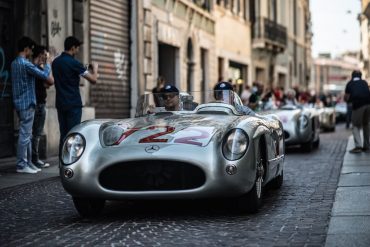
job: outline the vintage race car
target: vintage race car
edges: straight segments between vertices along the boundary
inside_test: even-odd
[[[337,122],[342,121],[346,121],[347,113],[347,108],[348,110],[347,103],[345,102],[340,102],[335,105],[336,119]]]
[[[279,188],[283,182],[283,170],[285,146],[283,128],[277,116],[268,114],[252,116],[244,115],[238,110],[240,99],[230,91],[230,102],[217,100],[205,93],[198,97],[199,101],[203,98],[208,99],[203,103],[195,103],[193,94],[180,94],[179,107],[172,112],[158,102],[163,101],[160,95],[144,94],[138,101],[136,117],[122,120],[94,120],[86,121],[73,128],[66,137],[62,150],[60,164],[60,173],[63,186],[72,197],[77,211],[83,216],[92,216],[98,214],[103,208],[106,200],[146,199],[208,198],[223,197],[233,198],[234,207],[243,212],[256,212],[261,204],[264,187],[269,183],[272,187]]]
[[[285,142],[287,146],[300,145],[303,151],[310,152],[314,148],[318,148],[320,141],[320,135],[319,137],[320,129],[320,115],[318,111],[314,108],[310,108],[301,106],[288,105],[280,108],[271,112],[277,115],[283,124],[285,138]]]
[[[322,107],[320,108],[316,108],[319,114],[320,126],[321,129],[325,131],[335,131],[336,125],[336,115],[335,108],[333,107]]]

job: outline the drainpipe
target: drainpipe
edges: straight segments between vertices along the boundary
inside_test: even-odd
[[[131,30],[130,35],[132,39],[131,46],[131,81],[130,86],[131,94],[130,92],[131,97],[131,101],[130,114],[131,117],[135,116],[136,110],[136,103],[141,91],[141,83],[143,82],[142,73],[142,56],[139,55],[142,54],[142,36],[140,27],[142,20],[142,0],[137,1],[131,1]]]

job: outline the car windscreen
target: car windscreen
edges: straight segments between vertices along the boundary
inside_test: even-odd
[[[160,113],[165,112],[190,112],[195,110],[197,106],[202,104],[213,103],[221,103],[235,106],[237,104],[241,104],[241,101],[237,94],[232,91],[228,90],[222,90],[218,91],[210,90],[212,91],[199,92],[195,91],[191,92],[184,92],[176,93],[178,92],[154,93],[148,93],[141,95],[138,99],[136,109],[136,117],[144,116],[150,114]]]

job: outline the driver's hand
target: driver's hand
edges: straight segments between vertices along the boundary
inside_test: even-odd
[[[149,114],[153,114],[155,111],[155,106],[153,105],[149,105],[147,112]]]

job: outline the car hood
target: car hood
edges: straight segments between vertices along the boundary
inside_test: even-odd
[[[278,116],[278,117],[283,124],[285,124],[289,122],[294,121],[297,116],[298,115],[302,112],[301,111],[300,109],[287,109],[289,110],[282,109],[278,109],[280,110],[275,110],[273,113]]]
[[[145,143],[168,144],[186,144],[200,146],[207,146],[213,137],[216,136],[221,139],[226,131],[235,126],[240,120],[240,116],[199,115],[195,114],[176,114],[159,114],[143,117],[120,120],[105,123],[100,127],[100,132],[104,132],[108,126],[118,127],[123,130],[122,134],[116,145],[132,145]]]

